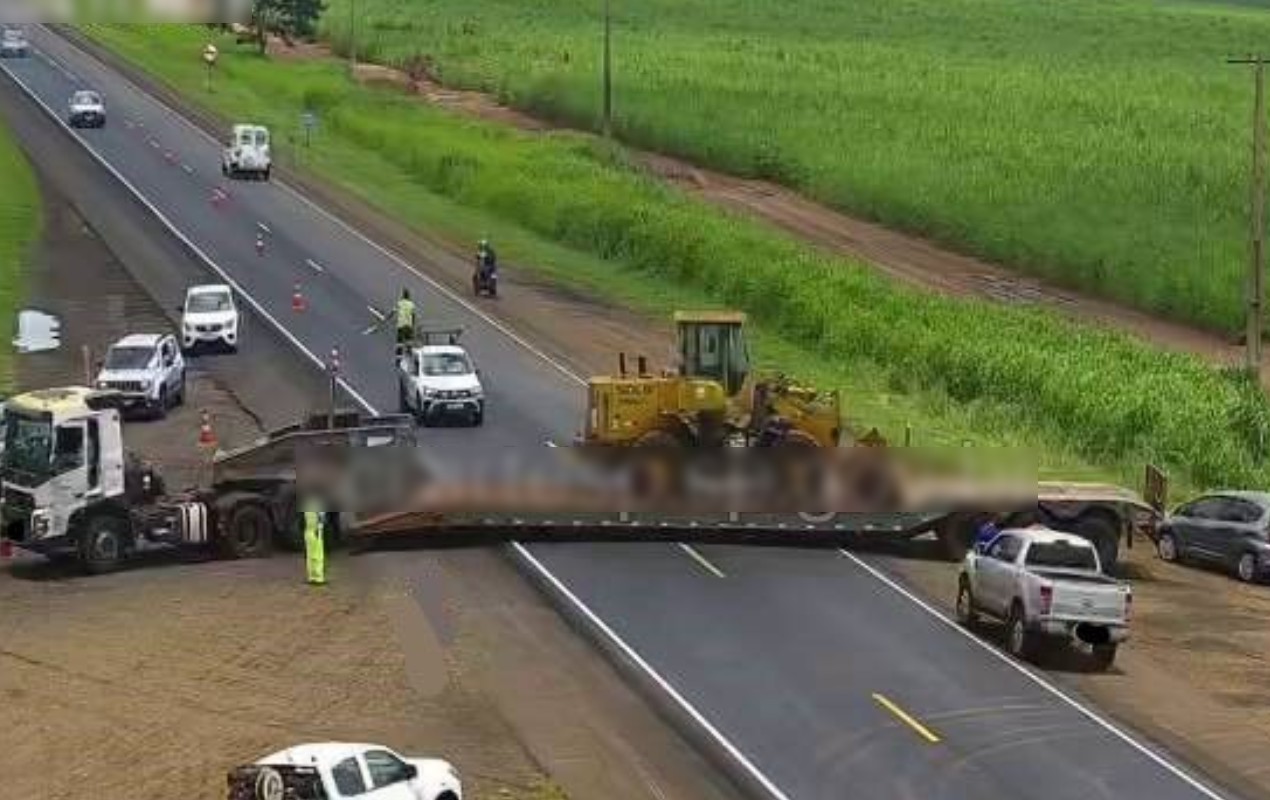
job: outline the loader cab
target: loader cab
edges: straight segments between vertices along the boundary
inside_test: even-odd
[[[746,314],[739,312],[715,311],[711,312],[676,312],[675,317],[679,347],[680,365],[679,372],[682,377],[713,380],[723,386],[728,397],[735,397],[741,390],[750,372],[749,354],[744,332]]]

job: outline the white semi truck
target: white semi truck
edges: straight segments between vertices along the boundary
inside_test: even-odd
[[[299,542],[296,508],[298,448],[327,442],[357,447],[401,443],[413,445],[413,423],[407,416],[366,417],[350,414],[316,415],[305,423],[270,433],[253,444],[232,451],[209,454],[210,480],[206,486],[169,494],[159,473],[125,449],[119,409],[124,399],[118,392],[71,387],[35,390],[8,399],[3,420],[4,447],[0,457],[0,537],[22,549],[53,558],[75,558],[89,573],[112,571],[132,555],[157,548],[211,546],[236,559],[266,554],[276,544],[294,548]]]

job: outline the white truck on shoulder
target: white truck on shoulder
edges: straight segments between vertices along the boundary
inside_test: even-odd
[[[170,408],[183,404],[185,398],[186,366],[175,337],[168,334],[134,334],[122,338],[108,349],[96,378],[97,389],[116,391],[124,397],[124,409],[139,409],[160,418],[164,417]]]
[[[956,612],[959,623],[971,628],[981,614],[1005,621],[1007,650],[1018,659],[1036,660],[1043,640],[1062,641],[1089,653],[1096,667],[1103,670],[1112,666],[1119,644],[1128,639],[1132,594],[1129,584],[1103,574],[1096,547],[1082,537],[1037,526],[1020,529],[1006,529],[966,555],[959,578]]]
[[[265,757],[252,764],[234,769],[228,774],[229,800],[342,800],[346,798],[366,798],[370,800],[462,800],[462,784],[458,773],[449,762],[439,759],[407,758],[380,744],[331,743],[298,745]]]
[[[422,332],[423,344],[399,348],[398,365],[400,411],[412,415],[425,426],[447,418],[464,418],[474,426],[483,425],[486,401],[478,370],[464,348],[456,343],[461,330]],[[446,344],[433,344],[439,336]]]
[[[234,178],[245,176],[262,179],[268,181],[271,175],[271,156],[270,133],[264,126],[252,124],[237,124],[232,128],[228,145],[224,148],[222,156],[222,173],[225,177]]]

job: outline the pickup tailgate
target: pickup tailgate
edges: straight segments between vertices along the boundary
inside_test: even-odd
[[[1053,593],[1050,616],[1054,618],[1108,624],[1123,624],[1127,621],[1129,589],[1128,585],[1103,576],[1076,576],[1044,571],[1037,573],[1051,584]]]

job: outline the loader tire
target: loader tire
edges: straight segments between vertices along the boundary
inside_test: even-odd
[[[258,503],[252,502],[240,502],[230,508],[223,531],[224,541],[224,548],[228,555],[235,559],[256,558],[266,556],[270,552],[274,533],[274,525],[268,510]]]

